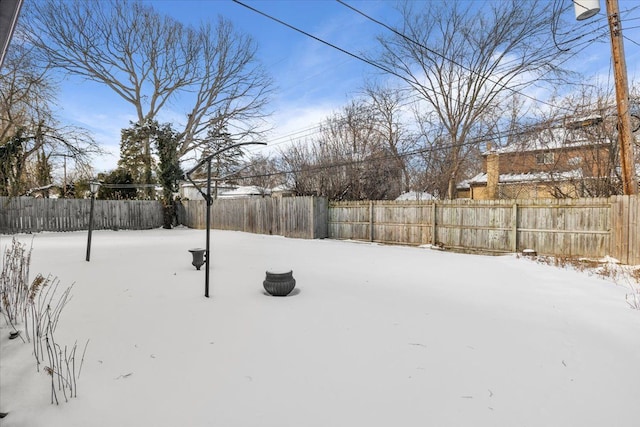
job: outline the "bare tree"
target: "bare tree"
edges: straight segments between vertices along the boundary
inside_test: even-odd
[[[272,189],[280,185],[285,184],[284,175],[286,174],[280,173],[280,167],[278,164],[278,160],[268,155],[258,154],[254,154],[249,160],[241,169],[239,177],[249,185],[253,185],[268,189]]]
[[[395,163],[394,167],[402,171],[402,180],[399,186],[403,192],[408,192],[411,187],[411,172],[407,153],[416,148],[417,138],[408,129],[402,117],[410,111],[407,107],[408,101],[401,90],[381,86],[374,83],[368,83],[364,91],[366,97],[365,101],[370,105],[375,118],[379,141],[383,145],[390,155],[388,161]]]
[[[279,154],[282,166],[282,171],[285,175],[288,186],[294,191],[296,195],[318,195],[316,182],[320,179],[318,173],[316,162],[313,158],[314,154],[311,148],[311,141],[299,141],[281,150]]]
[[[388,123],[381,119],[382,113],[364,99],[359,99],[351,102],[339,112],[326,119],[321,125],[319,134],[314,138],[291,146],[282,152],[283,163],[293,179],[295,190],[300,194],[322,195],[334,200],[388,199],[397,197],[401,193],[403,185],[403,164],[398,163],[402,158],[399,148],[401,145],[398,139],[392,139],[398,136],[394,114],[386,115],[387,119],[391,118],[391,127],[385,128]],[[384,114],[390,113],[387,109]]]
[[[256,60],[257,46],[251,38],[236,31],[231,24],[220,16],[215,24],[203,24],[198,28],[188,27],[167,16],[162,16],[140,0],[67,1],[43,0],[28,4],[29,38],[51,64],[68,72],[106,85],[135,109],[138,123],[156,120],[161,111],[173,101],[185,106],[185,124],[177,125],[179,143],[177,150],[180,157],[194,154],[208,145],[207,131],[229,129],[237,140],[254,138],[259,132],[259,126],[271,87],[271,80]],[[143,151],[148,157],[152,151],[147,140]]]
[[[46,68],[41,66],[34,58],[34,54],[22,37],[17,37],[8,52],[0,77],[0,195],[17,195],[25,193],[28,189],[52,183],[54,168],[58,166],[64,169],[62,188],[65,195],[67,183],[67,162],[73,163],[76,170],[86,169],[90,163],[90,155],[102,153],[85,130],[77,127],[64,125],[57,120],[51,107],[55,102],[55,85]]]
[[[442,127],[429,122],[424,117],[420,117],[416,122],[420,127],[420,140],[422,148],[419,153],[418,167],[415,168],[422,171],[417,176],[415,187],[434,196],[439,199],[443,199],[447,196],[449,185],[449,171],[450,165],[449,150],[445,150],[441,147],[446,147],[449,140],[444,134],[445,133]]]
[[[559,151],[552,166],[553,172],[578,171],[577,175],[567,180],[553,180],[548,184],[552,194],[559,198],[574,197],[606,197],[617,194],[622,194],[622,180],[620,175],[616,108],[614,93],[597,84],[582,87],[577,91],[557,101],[560,107],[547,112],[547,122],[553,122],[562,131],[558,132],[559,140],[553,142],[558,146],[567,148]],[[550,134],[553,128],[548,127],[540,132]],[[569,115],[566,111],[573,111]]]
[[[317,142],[319,146],[319,153],[325,163],[329,162],[341,164],[340,168],[327,171],[334,178],[341,175],[345,177],[341,183],[333,181],[337,186],[330,193],[332,198],[350,200],[355,200],[367,198],[363,189],[365,172],[370,158],[377,150],[380,136],[376,129],[376,120],[371,108],[363,102],[355,100],[350,103],[340,112],[327,119],[321,127],[320,135]],[[336,174],[337,170],[343,173]]]
[[[381,63],[405,79],[413,90],[428,106],[430,115],[446,133],[446,141],[442,138],[442,150],[449,166],[444,172],[448,182],[447,197],[455,197],[456,183],[468,152],[465,147],[473,145],[482,131],[477,126],[491,107],[515,90],[521,90],[536,81],[555,79],[563,74],[554,65],[565,52],[552,44],[549,24],[553,6],[548,2],[532,0],[524,8],[521,2],[513,0],[483,3],[481,7],[473,7],[467,2],[455,0],[429,2],[428,6],[423,3],[405,2],[401,11],[404,18],[403,28],[389,36],[379,38],[382,49]]]

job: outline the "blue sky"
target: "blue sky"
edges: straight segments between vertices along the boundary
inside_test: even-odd
[[[252,36],[259,43],[259,58],[274,77],[277,90],[269,107],[274,113],[270,120],[274,129],[268,138],[268,148],[254,147],[249,151],[271,150],[289,142],[294,134],[298,137],[310,133],[312,128],[333,112],[338,111],[361,88],[366,77],[380,73],[373,67],[269,19],[230,0],[144,0],[161,13],[165,13],[186,24],[198,25],[202,20],[215,20],[219,14],[231,21],[237,29]],[[336,2],[329,0],[241,0],[251,6],[355,54],[360,54],[376,45],[375,36],[386,30]],[[96,172],[114,169],[118,158],[120,130],[135,118],[133,108],[108,89],[95,83],[70,78],[62,86],[59,98],[62,117],[92,131],[97,141],[113,154],[94,161]],[[599,43],[594,43],[575,60],[573,66],[593,78],[605,78],[610,72],[610,45],[606,39]],[[640,75],[640,10],[623,13],[626,56],[630,80]],[[400,20],[393,0],[347,0],[350,5],[392,26]],[[179,105],[172,111],[160,117],[160,121],[181,121]],[[621,12],[628,11],[637,5],[637,0],[619,0]],[[604,0],[601,0],[602,13],[593,18],[605,23]],[[565,12],[567,19],[573,19],[573,8]],[[469,0],[469,7],[481,5],[480,1]],[[569,6],[569,0],[563,0],[565,7]]]

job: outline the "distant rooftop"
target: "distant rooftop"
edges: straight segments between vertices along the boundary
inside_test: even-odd
[[[602,122],[602,117],[599,115],[591,115],[576,119],[567,123],[563,126],[550,127],[539,131],[523,135],[516,141],[507,146],[489,149],[482,154],[486,155],[493,152],[499,154],[526,151],[539,151],[595,145],[598,144],[608,144],[609,141],[596,134],[593,126]]]
[[[514,174],[500,174],[499,179],[499,183],[535,182],[562,181],[582,178],[583,174],[581,170],[577,169],[576,170],[561,172],[538,172]],[[487,173],[479,173],[479,174],[468,180],[461,182],[458,188],[468,188],[472,184],[487,184]]]

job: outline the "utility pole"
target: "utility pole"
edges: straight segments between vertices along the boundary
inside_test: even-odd
[[[618,128],[619,150],[623,188],[624,195],[634,195],[638,193],[638,185],[636,177],[633,134],[632,134],[627,70],[624,49],[621,23],[620,18],[618,0],[606,0],[606,6],[608,22],[610,30],[611,45],[613,62],[618,118]]]

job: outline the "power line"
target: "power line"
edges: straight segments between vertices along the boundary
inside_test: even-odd
[[[437,56],[465,70],[482,78],[486,78],[486,80],[502,88],[521,95],[534,101],[535,102],[544,104],[556,108],[561,108],[557,106],[531,96],[512,88],[483,75],[479,72],[460,63],[430,48],[398,31],[394,28],[381,21],[378,20],[341,0],[335,0],[339,3],[364,17],[369,20],[387,29],[400,37]]]
[[[231,0],[234,2],[250,10],[276,22],[317,41],[341,52],[345,54],[370,65],[404,80],[408,80],[406,78],[380,65],[359,56],[322,39],[296,27],[270,15],[252,7],[238,0]]]
[[[329,118],[325,118],[323,121],[316,125],[300,129],[287,134],[283,135],[271,140],[267,146],[261,146],[257,147],[253,150],[247,150],[250,152],[260,151],[265,149],[269,149],[289,142],[297,142],[290,139],[296,137],[298,142],[301,138],[312,137],[320,133]],[[419,95],[413,94],[411,96],[406,98],[407,102],[398,105],[398,107],[403,108],[409,106],[413,102],[422,100]],[[348,120],[345,118],[338,118],[336,123],[342,123]],[[272,143],[275,141],[281,141],[279,142]]]
[[[314,126],[295,131],[289,134],[281,136],[273,140],[274,141],[284,140],[274,144],[270,143],[268,146],[260,146],[254,151],[263,150],[266,148],[272,148],[275,146],[281,145],[288,142],[293,142],[291,143],[299,142],[299,138],[312,137],[320,132],[325,125],[327,118],[324,121]],[[401,107],[406,107],[412,102],[422,100],[421,96],[413,94],[408,98],[408,102],[404,103]],[[571,59],[580,52],[575,52],[570,56],[568,57],[559,64],[561,64]],[[292,138],[302,133],[302,136],[298,138],[298,141],[291,141],[290,138]],[[574,112],[574,110],[568,107],[557,107],[567,111]],[[595,37],[585,42],[589,44],[600,37]],[[343,118],[338,120],[338,124],[347,121]],[[582,107],[586,107],[594,104],[586,104]],[[571,115],[565,116],[565,120],[571,117]],[[511,135],[506,134],[503,136],[507,137]]]
[[[640,43],[637,42],[626,36],[623,36],[625,39],[634,44],[640,46]]]
[[[420,83],[414,80],[411,80],[404,76],[392,70],[337,46],[294,26],[283,21],[275,17],[250,6],[238,0],[232,0],[236,3],[250,10],[289,28],[304,35],[330,47],[348,55],[358,60],[366,63],[382,71],[397,77],[412,86],[420,86]],[[536,102],[545,104],[552,107],[560,108],[556,106],[528,95],[522,94],[522,95],[531,99]],[[432,89],[434,93],[445,98],[455,101],[454,97],[442,93]],[[503,88],[510,90],[516,93],[520,93],[516,89],[510,88],[503,84],[502,85]],[[464,67],[443,56],[443,58],[450,61],[458,66]],[[465,68],[467,70],[479,74],[466,68]],[[501,84],[491,81],[495,84]],[[346,5],[347,7],[351,8],[350,6]]]
[[[324,164],[309,165],[300,168],[266,173],[241,176],[236,179],[242,179],[261,178],[299,173],[303,172],[308,173],[318,173],[325,170],[368,163],[371,163],[400,158],[412,157],[417,155],[430,153],[447,150],[457,147],[464,147],[476,145],[497,138],[501,139],[518,136],[526,135],[534,131],[539,130],[541,125],[547,125],[550,127],[558,126],[567,118],[562,118],[532,125],[517,131],[504,133],[498,132],[492,132],[473,138],[461,144],[453,144],[425,147],[395,154],[387,152],[384,154],[375,154],[363,159],[352,159]]]
[[[374,62],[348,51],[296,27],[244,3],[238,0],[232,0],[236,3],[250,10],[328,46],[392,75],[393,75],[412,85],[418,83],[410,80],[405,77]],[[386,28],[400,36],[434,54],[472,73],[478,74],[478,72],[471,69],[407,37],[386,24],[375,19],[369,16],[340,0],[336,0],[341,4],[358,13],[370,20]],[[519,94],[537,103],[541,103],[551,107],[573,112],[570,108],[555,105],[528,95],[498,82],[488,79],[491,82],[515,93]],[[561,64],[569,60],[579,53],[603,35],[599,35],[573,46],[574,49],[582,47],[579,51],[573,52],[574,53],[559,64]],[[277,138],[276,140],[292,137],[299,133],[303,133],[321,128],[322,124]],[[566,42],[568,43],[577,41],[590,33],[586,33],[578,36]],[[282,141],[274,145],[280,145],[289,141]],[[601,25],[597,30],[606,27]],[[314,131],[307,136],[315,135]],[[273,148],[272,144],[265,148]],[[442,96],[447,96],[437,92],[436,93]],[[257,149],[264,149],[262,146]]]

